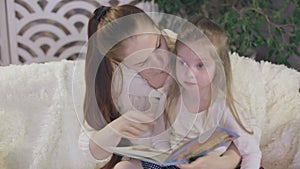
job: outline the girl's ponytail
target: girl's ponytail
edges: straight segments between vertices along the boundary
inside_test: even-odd
[[[119,114],[113,104],[111,94],[111,84],[113,68],[109,59],[101,54],[98,49],[96,39],[97,38],[95,33],[97,32],[99,23],[106,17],[106,13],[112,8],[110,7],[100,6],[102,7],[97,8],[92,16],[89,20],[88,27],[88,38],[89,36],[88,49],[86,59],[85,71],[86,81],[86,91],[84,107],[85,119],[88,124],[93,128],[99,130],[103,127],[103,117],[107,124],[119,116]],[[96,103],[92,99],[96,97]]]

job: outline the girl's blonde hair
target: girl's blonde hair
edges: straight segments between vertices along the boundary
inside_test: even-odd
[[[248,130],[243,124],[235,106],[231,88],[232,78],[232,74],[229,53],[228,38],[225,30],[224,30],[218,25],[212,21],[205,17],[200,15],[196,15],[190,19],[188,24],[184,24],[181,30],[178,35],[175,45],[175,53],[177,46],[183,43],[178,39],[185,40],[191,42],[199,40],[205,38],[207,38],[213,46],[216,54],[220,59],[220,63],[223,68],[222,70],[216,68],[216,72],[213,81],[220,81],[218,73],[224,72],[225,80],[224,88],[226,99],[226,103],[235,119],[241,128],[250,134],[253,134],[253,131]],[[179,87],[176,83],[172,83],[170,86],[167,96],[165,115],[169,120],[168,122],[169,124],[176,118],[172,115],[176,111],[176,107],[180,93]],[[195,29],[189,29],[190,23],[197,27],[200,33],[196,33]],[[215,82],[218,83],[223,83],[221,82]]]

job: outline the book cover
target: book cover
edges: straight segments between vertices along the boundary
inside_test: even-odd
[[[188,141],[182,145],[173,150],[169,152],[162,151],[154,149],[153,148],[141,145],[137,145],[124,147],[109,147],[108,150],[116,154],[149,162],[157,164],[161,166],[167,166],[185,163],[189,163],[199,157],[203,156],[209,152],[221,146],[222,146],[228,142],[230,142],[239,137],[239,135],[232,131],[222,127],[216,126],[197,137]]]

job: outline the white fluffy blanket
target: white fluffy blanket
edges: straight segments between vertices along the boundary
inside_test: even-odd
[[[295,70],[289,69],[282,65],[276,65],[266,62],[258,63],[248,58],[239,57],[236,53],[231,55],[231,60],[233,71],[234,93],[236,99],[246,111],[244,112],[252,112],[252,114],[244,114],[244,116],[249,117],[256,120],[258,127],[262,129],[261,142],[261,147],[263,154],[262,163],[265,169],[300,169],[300,94],[299,90],[300,86],[300,73]]]
[[[0,67],[0,95],[1,99],[0,106],[0,169],[16,169],[20,168],[39,169],[92,169],[96,166],[90,162],[85,161],[77,147],[77,143],[82,117],[82,106],[84,90],[83,61],[62,61],[43,64],[36,64],[17,66]],[[234,90],[236,99],[245,111],[253,113],[244,115],[251,121],[257,120],[256,126],[262,128],[261,146],[263,153],[263,166],[267,169],[300,169],[300,136],[299,132],[300,126],[300,95],[298,91],[300,86],[300,73],[294,70],[285,67],[264,62],[258,63],[252,60],[232,54],[232,63],[234,78]]]
[[[77,147],[77,141],[80,129],[80,124],[74,111],[82,109],[82,104],[84,88],[83,67],[83,61],[79,62],[80,69],[74,77],[74,90],[76,90],[76,103],[73,104],[72,87],[72,80],[75,64],[78,62],[71,62],[64,61],[60,62],[55,62],[44,64],[37,64],[18,66],[0,67],[0,94],[1,98],[0,107],[0,134],[1,169],[23,169],[90,169],[95,166],[82,159],[83,157]],[[80,88],[75,87],[80,86]]]

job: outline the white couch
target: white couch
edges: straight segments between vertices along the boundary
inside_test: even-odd
[[[45,64],[15,65],[0,68],[0,169],[17,169],[22,168],[37,169],[92,169],[96,166],[85,160],[78,149],[77,142],[82,116],[82,108],[84,89],[84,61],[72,61],[50,62]],[[254,118],[258,121],[257,125],[262,128],[261,147],[263,154],[263,166],[267,169],[300,169],[300,95],[299,91],[300,85],[300,73],[284,66],[263,62],[259,63],[249,59],[231,54],[234,79],[234,89],[236,100],[248,111],[253,112],[245,116]]]

